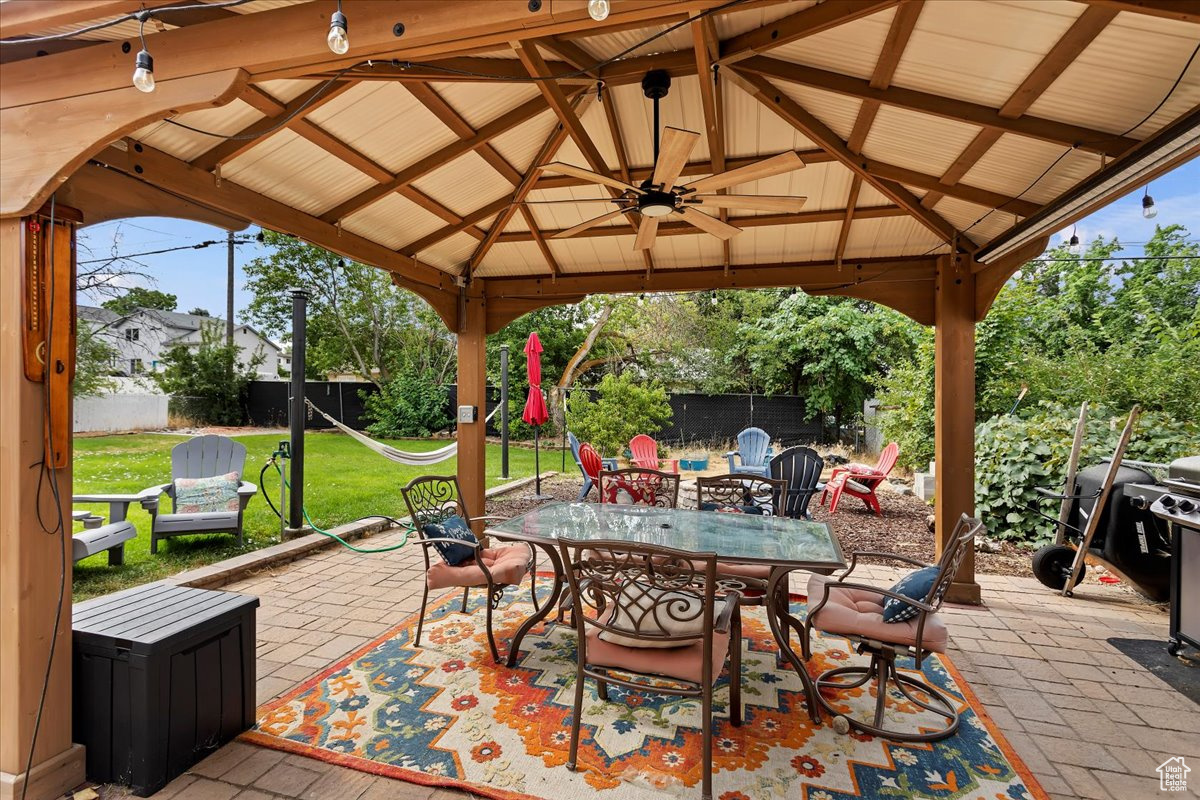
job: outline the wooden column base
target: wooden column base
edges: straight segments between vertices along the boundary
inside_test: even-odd
[[[54,800],[85,781],[85,748],[78,744],[72,744],[68,749],[37,764],[29,771],[30,781],[24,800]],[[21,797],[27,773],[14,774],[0,771],[0,800],[17,800]]]
[[[967,583],[955,581],[950,585],[945,598],[948,602],[972,605],[982,605],[981,592],[981,588],[979,584],[974,582],[967,582]]]

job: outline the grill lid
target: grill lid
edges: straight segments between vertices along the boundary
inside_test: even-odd
[[[1200,455],[1192,456],[1182,457],[1171,462],[1168,468],[1168,477],[1171,479],[1182,479],[1194,483],[1200,484]]]

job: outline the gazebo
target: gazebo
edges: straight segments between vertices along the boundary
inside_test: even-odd
[[[884,303],[936,329],[936,529],[944,538],[961,512],[973,510],[974,329],[1007,279],[1064,227],[1200,153],[1200,70],[1190,62],[1200,42],[1200,9],[1185,0],[1051,0],[1047,2],[956,0],[612,0],[610,12],[584,0],[411,0],[342,3],[350,49],[327,43],[334,0],[9,2],[0,5],[0,29],[6,42],[0,53],[0,614],[0,797],[50,798],[83,778],[82,752],[70,742],[70,538],[53,524],[71,496],[70,393],[73,242],[78,226],[121,217],[177,216],[238,230],[253,222],[389,271],[395,283],[424,297],[458,336],[458,402],[484,406],[486,336],[525,312],[603,292],[661,292],[787,286]],[[700,134],[679,160],[676,184],[743,167],[745,180],[715,193],[806,198],[802,208],[740,210],[717,198],[702,230],[673,209],[662,221],[628,198],[657,172],[656,122],[641,82],[653,70],[670,76],[661,124]],[[459,478],[470,507],[484,507],[483,414],[459,429]],[[955,583],[953,600],[980,601],[970,557]],[[761,175],[754,166],[784,152],[797,154],[804,167]],[[142,48],[152,56],[153,91],[130,84]],[[607,210],[620,212],[577,233],[573,228]],[[57,656],[44,680],[57,611]],[[38,715],[41,721],[30,774],[24,775]],[[658,226],[651,247],[637,235],[647,223]]]

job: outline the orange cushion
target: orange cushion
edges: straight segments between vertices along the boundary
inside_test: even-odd
[[[718,561],[717,566],[718,574],[758,579],[764,581],[769,579],[772,566],[764,564],[749,564]]]
[[[500,548],[486,548],[481,551],[481,559],[488,568],[496,585],[518,584],[529,571],[530,551],[523,546],[513,546]],[[472,560],[457,566],[452,566],[440,561],[431,565],[426,575],[427,585],[430,589],[438,589],[450,587],[464,587],[487,586],[487,581],[482,570],[476,561]]]
[[[702,641],[688,646],[665,649],[633,648],[607,642],[598,637],[602,630],[590,625],[586,635],[586,661],[589,666],[607,667],[644,675],[658,675],[698,683],[702,681],[703,660],[705,656]],[[711,657],[714,683],[721,673],[729,647],[729,634],[714,632]]]
[[[857,636],[895,644],[912,646],[916,644],[918,618],[901,622],[888,623],[883,621],[885,596],[862,590],[835,586],[830,590],[828,602],[812,617],[814,627],[827,633]],[[926,616],[921,647],[934,652],[945,652],[948,639],[948,631],[937,613]],[[812,609],[824,598],[826,584],[837,582],[832,576],[813,574],[808,582],[808,601]]]

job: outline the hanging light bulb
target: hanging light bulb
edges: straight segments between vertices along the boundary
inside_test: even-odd
[[[1152,219],[1156,217],[1158,212],[1153,197],[1148,194],[1148,186],[1142,201],[1142,214],[1145,219]]]
[[[595,21],[599,22],[603,21],[609,16],[610,10],[610,5],[609,0],[589,0],[588,5],[588,12],[590,17]]]
[[[1082,248],[1079,237],[1076,234],[1074,227],[1068,245],[1068,251],[1073,255],[1080,255]]]
[[[711,304],[714,306],[718,305],[718,295],[714,290],[711,294]]]
[[[132,76],[132,83],[140,92],[149,93],[155,91],[155,81],[153,71],[153,59],[146,47],[144,36],[144,25],[148,15],[144,11],[139,17],[139,36],[142,46],[135,58],[135,69]]]
[[[327,39],[327,44],[332,52],[339,55],[343,55],[349,51],[348,27],[347,19],[341,9],[341,5],[339,0],[337,10],[332,14]]]
[[[636,302],[638,306],[644,305],[645,301],[645,297],[644,293],[639,294]]]

